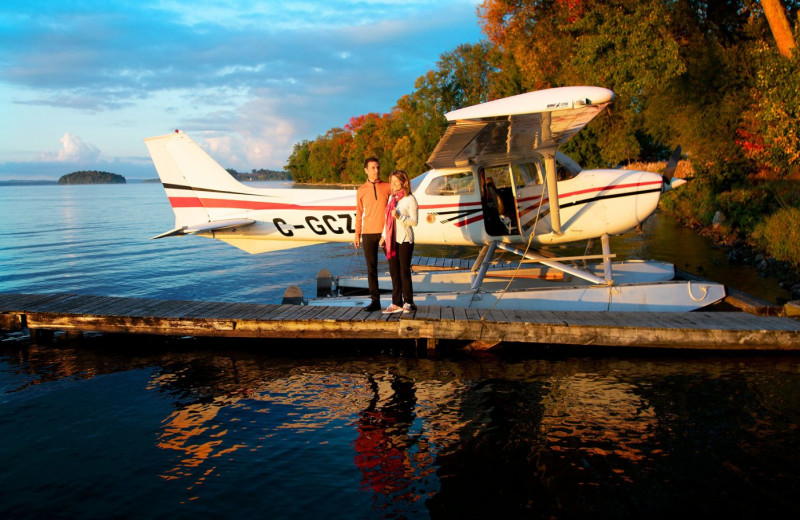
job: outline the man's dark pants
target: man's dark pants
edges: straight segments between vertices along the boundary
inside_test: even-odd
[[[378,252],[381,235],[379,232],[375,234],[361,234],[361,240],[367,265],[368,280],[370,297],[373,303],[380,304],[380,295],[378,283]]]

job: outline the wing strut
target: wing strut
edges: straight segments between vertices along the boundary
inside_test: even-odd
[[[478,290],[481,286],[483,280],[488,269],[491,264],[495,250],[498,244],[498,241],[492,241],[483,248],[479,256],[480,263],[480,267],[477,274],[474,278],[471,287],[473,291]],[[478,266],[477,260],[474,267]]]
[[[558,195],[556,167],[555,157],[556,149],[552,148],[543,151],[546,178],[547,192],[551,221],[552,232],[557,235],[562,235],[563,233],[561,226],[560,211],[560,207]]]
[[[527,259],[532,260],[547,266],[598,285],[611,285],[611,281],[601,278],[583,270],[569,266],[558,261],[560,258],[548,258],[522,249],[511,244],[505,243],[497,243],[498,248],[517,254]]]

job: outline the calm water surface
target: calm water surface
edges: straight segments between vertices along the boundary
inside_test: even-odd
[[[419,358],[403,343],[369,342],[304,345],[296,342],[93,336],[43,347],[11,335],[0,346],[0,514],[5,518],[624,518],[726,515],[737,518],[799,514],[795,492],[800,484],[800,364],[797,357],[690,355],[509,349],[494,356]],[[118,186],[0,187],[0,293],[65,291],[90,294],[276,303],[289,283],[313,292],[317,270],[324,267],[336,273],[361,269],[361,257],[343,244],[252,256],[224,244],[195,237],[148,240],[172,227],[172,215],[160,185],[133,184]],[[660,217],[647,223],[646,234],[615,238],[614,250],[624,256],[663,259],[721,281],[729,275],[740,284],[753,284],[775,299],[774,284],[728,263],[701,239]]]

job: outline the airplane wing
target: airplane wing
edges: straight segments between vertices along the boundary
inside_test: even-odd
[[[446,114],[450,126],[427,161],[431,168],[446,168],[474,163],[478,157],[481,163],[510,162],[537,155],[534,151],[545,148],[557,148],[567,142],[582,129],[614,99],[614,93],[610,90],[598,87],[563,87],[527,93],[456,110]]]
[[[170,236],[192,234],[212,231],[225,230],[237,227],[244,227],[253,224],[255,221],[251,219],[230,219],[224,220],[207,222],[195,225],[179,227],[153,237],[151,239],[158,239]]]

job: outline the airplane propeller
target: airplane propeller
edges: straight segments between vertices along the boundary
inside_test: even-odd
[[[662,175],[664,184],[662,192],[665,192],[675,188],[687,182],[683,179],[673,179],[674,174],[677,169],[678,163],[682,154],[682,150],[680,145],[678,145],[671,155]]]

